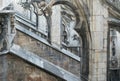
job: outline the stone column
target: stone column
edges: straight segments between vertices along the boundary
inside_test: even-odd
[[[89,81],[106,81],[107,79],[106,80],[107,74],[107,39],[108,25],[107,21],[108,13],[107,8],[101,4],[103,3],[100,2],[100,0],[91,0],[92,2],[91,1],[92,5],[90,6],[92,6],[90,18],[90,24],[92,39],[92,48],[90,56],[90,64],[89,62],[90,68]]]
[[[60,29],[61,25],[61,7],[58,5],[59,6],[55,6],[51,9],[53,9],[52,14],[52,18],[51,16],[52,20],[51,33],[51,43],[54,44],[55,44],[59,46],[61,42],[61,35],[60,37],[61,33],[61,27]]]

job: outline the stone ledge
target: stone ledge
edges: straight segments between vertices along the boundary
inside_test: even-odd
[[[47,61],[32,53],[28,51],[21,49],[20,46],[16,45],[13,45],[10,50],[10,53],[14,54],[27,61],[45,70],[63,79],[67,81],[81,81],[80,78],[72,74],[57,66]]]

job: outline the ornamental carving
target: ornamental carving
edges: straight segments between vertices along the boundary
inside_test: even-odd
[[[0,52],[7,50],[7,45],[8,43],[6,38],[7,34],[7,27],[8,23],[7,25],[8,20],[6,15],[2,16],[4,15],[0,16]]]
[[[6,13],[2,12],[4,13],[0,13],[0,54],[3,54],[8,52],[10,47],[11,47],[14,37],[16,33],[14,25],[14,15],[9,13]]]

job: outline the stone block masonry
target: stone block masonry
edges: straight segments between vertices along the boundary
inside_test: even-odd
[[[53,75],[43,70],[38,68],[39,67],[33,66],[33,65],[29,63],[14,55],[10,54],[8,55],[4,55],[0,56],[0,81],[65,81],[61,79],[56,76]]]

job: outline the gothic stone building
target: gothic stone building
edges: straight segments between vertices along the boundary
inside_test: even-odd
[[[120,0],[0,0],[0,81],[120,81]]]

